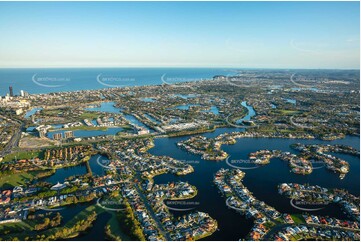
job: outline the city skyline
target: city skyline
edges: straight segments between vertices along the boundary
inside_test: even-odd
[[[0,44],[0,68],[105,67],[219,67],[242,68],[332,69],[359,69],[360,62],[359,27],[359,2],[177,2],[60,2],[38,2],[18,3],[0,2],[0,31],[4,34]]]

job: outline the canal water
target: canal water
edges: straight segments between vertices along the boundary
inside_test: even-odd
[[[189,138],[190,136],[155,139],[155,147],[148,151],[154,155],[166,155],[187,163],[194,167],[195,172],[185,176],[178,176],[167,174],[156,176],[154,180],[156,184],[162,184],[174,181],[186,181],[198,188],[198,194],[195,198],[185,201],[188,207],[195,208],[191,211],[181,212],[171,211],[176,217],[196,210],[206,212],[218,221],[219,229],[211,236],[205,239],[210,240],[237,240],[245,237],[253,226],[253,220],[249,219],[226,206],[225,201],[213,183],[213,175],[221,168],[230,168],[224,160],[218,162],[201,160],[200,156],[191,154],[177,147],[175,143]],[[358,157],[342,154],[334,154],[339,157],[346,160],[350,163],[350,171],[343,180],[339,179],[338,175],[325,169],[314,170],[312,174],[304,176],[291,173],[287,163],[277,158],[271,160],[271,164],[252,170],[244,170],[245,174],[244,183],[255,197],[274,207],[282,213],[303,213],[290,205],[289,199],[277,193],[277,184],[285,182],[308,183],[312,185],[318,185],[328,188],[343,188],[348,190],[353,194],[359,197],[360,161]],[[229,153],[232,159],[247,159],[249,153],[262,149],[274,149],[298,153],[290,148],[291,144],[298,142],[306,144],[347,144],[359,149],[360,137],[348,136],[344,139],[333,141],[294,139],[250,138],[244,138],[238,139],[236,145],[223,145],[222,149]],[[63,182],[66,177],[87,173],[85,164],[75,167],[58,169],[54,175],[43,180],[53,183]],[[86,234],[73,240],[84,240],[88,238],[95,240],[104,240],[104,233],[91,233],[97,227],[101,232],[109,218],[109,215],[101,215],[95,224],[90,235]],[[313,212],[313,214],[327,215],[343,219],[347,218],[336,204],[332,204],[319,211]],[[100,155],[93,155],[89,162],[94,175],[104,175],[104,169],[97,163],[108,158]],[[222,133],[243,130],[234,128],[219,128],[215,132],[203,134],[207,137],[215,137]],[[76,214],[84,208],[69,206],[61,214]]]
[[[77,237],[68,240],[71,241],[102,241],[106,240],[105,233],[105,227],[112,215],[110,213],[104,212],[97,216],[97,219],[93,222],[93,226],[90,228],[84,233]]]
[[[243,121],[250,121],[252,117],[256,115],[256,113],[252,106],[246,104],[248,103],[245,101],[244,100],[241,104],[242,106],[247,108],[248,112],[246,116],[241,119],[237,120],[237,123],[241,123]]]
[[[178,176],[167,174],[156,176],[154,180],[156,184],[162,184],[174,181],[186,181],[198,188],[198,195],[193,199],[185,200],[187,208],[191,207],[195,211],[207,212],[218,221],[219,230],[205,240],[238,240],[246,237],[253,225],[253,221],[226,206],[225,201],[213,183],[213,176],[221,168],[230,168],[225,161],[207,161],[201,160],[199,155],[194,155],[180,149],[176,146],[177,142],[187,139],[192,136],[184,136],[182,137],[155,139],[155,147],[149,150],[151,154],[160,156],[164,155],[169,156],[192,165],[195,169],[194,173],[184,176]],[[289,199],[278,194],[277,185],[284,182],[307,183],[328,188],[344,188],[359,197],[360,161],[359,157],[342,154],[332,154],[349,162],[350,166],[350,171],[342,181],[338,175],[323,168],[315,170],[312,174],[304,176],[291,173],[287,163],[277,158],[272,159],[270,164],[256,169],[244,170],[246,174],[243,182],[255,197],[274,207],[282,213],[303,213],[291,206]],[[349,145],[359,150],[360,138],[348,135],[345,139],[330,141],[295,139],[261,138],[244,138],[238,139],[235,145],[223,145],[222,148],[234,159],[248,159],[248,154],[261,149],[274,149],[298,153],[289,146],[297,142],[307,144],[342,144]],[[87,173],[85,165],[81,165],[76,167],[60,169],[52,176],[44,179],[50,183],[63,182],[66,177]],[[336,204],[331,204],[318,211],[312,212],[317,215],[326,215],[342,219],[348,219]],[[89,163],[94,174],[103,175],[104,171],[97,161],[108,158],[104,156],[96,155],[91,157]],[[210,133],[202,134],[206,137],[213,138],[225,132],[244,131],[244,129],[236,128],[220,128]],[[104,240],[104,233],[94,233],[92,229],[89,233],[73,240],[84,240],[88,238],[95,240]],[[94,227],[98,228],[102,232],[110,216],[104,214],[95,222]],[[249,120],[255,113],[252,107],[245,102],[241,103],[249,110],[248,115],[242,120]],[[180,216],[192,211],[181,212],[172,210],[175,216]],[[133,122],[137,121],[133,115]]]
[[[290,104],[296,105],[297,101],[295,99],[285,98],[285,101],[288,103],[292,103]]]
[[[34,108],[30,110],[26,112],[26,113],[24,117],[26,118],[30,118],[31,115],[33,115],[38,111],[42,110],[42,108]]]
[[[148,151],[154,155],[166,155],[190,164],[195,168],[195,172],[185,176],[176,176],[169,174],[160,175],[154,178],[155,184],[161,184],[173,181],[186,181],[198,188],[198,195],[194,198],[186,201],[187,207],[194,207],[194,211],[198,210],[208,213],[218,221],[219,229],[212,236],[205,238],[208,240],[238,240],[245,237],[248,233],[253,225],[253,221],[238,213],[234,210],[228,208],[225,204],[225,200],[213,184],[213,175],[221,168],[233,169],[227,165],[225,161],[209,161],[201,160],[200,156],[191,154],[176,147],[176,143],[190,137],[178,137],[174,138],[163,138],[155,140],[155,147]],[[326,168],[316,170],[310,175],[303,176],[291,173],[287,163],[279,159],[272,159],[270,164],[257,169],[247,170],[243,170],[246,174],[243,182],[253,194],[257,198],[274,207],[282,213],[302,213],[302,211],[296,209],[290,205],[289,199],[278,194],[277,185],[284,182],[308,183],[312,185],[319,185],[328,188],[344,188],[348,190],[353,194],[359,196],[360,164],[360,159],[354,156],[337,154],[337,156],[346,160],[350,163],[350,171],[342,181],[338,175],[325,169]],[[349,136],[342,140],[330,141],[295,139],[248,138],[238,139],[236,145],[223,145],[222,149],[229,153],[232,159],[248,159],[248,153],[262,149],[275,149],[297,153],[297,152],[290,148],[290,145],[298,142],[306,144],[345,144],[353,146],[359,150],[359,137],[351,137]],[[330,204],[323,209],[312,213],[315,214],[326,215],[343,219],[347,218],[336,204]],[[204,134],[207,137],[215,137],[221,133],[234,131],[237,129],[231,129],[225,128],[213,133]],[[178,212],[172,211],[176,217],[190,212]]]
[[[124,131],[124,129],[119,127],[109,127],[105,130],[73,130],[74,137],[78,137],[82,138],[89,137],[101,136],[108,135],[115,135],[120,132]],[[61,130],[55,130],[57,131],[52,131],[47,133],[47,137],[48,137],[51,139],[53,139],[53,135],[57,133],[60,133],[65,137],[64,133],[67,131]]]
[[[83,175],[87,173],[87,169],[85,164],[83,162],[81,165],[57,169],[55,173],[51,176],[43,178],[41,180],[52,184],[56,184],[58,182],[63,183],[65,179],[71,176],[78,176]],[[89,164],[93,174],[94,175],[102,176],[105,175],[105,171],[103,167],[98,164],[98,160],[100,164],[103,160],[107,160],[109,159],[105,156],[96,154],[98,155],[92,155],[89,161]]]
[[[111,113],[120,113],[121,109],[114,107],[115,102],[101,102],[99,106],[86,108],[85,110],[90,111],[104,112]]]
[[[98,136],[115,135],[120,132],[124,132],[124,129],[120,127],[109,127],[105,130],[73,130],[74,136],[75,137],[81,137],[81,138]],[[89,111],[93,111],[109,113],[115,113],[119,114],[122,112],[122,108],[118,108],[114,106],[115,102],[102,102],[98,106],[85,108],[85,110]],[[151,132],[149,133],[154,133],[155,131],[143,123],[135,117],[132,115],[127,114],[123,116],[131,123],[141,127],[145,128]],[[47,137],[51,138],[52,139],[54,134],[58,133],[62,133],[62,134],[64,138],[64,130],[55,130],[47,133]],[[57,124],[59,125],[53,125],[54,128],[58,129],[62,128],[62,124]],[[91,121],[94,125],[98,125],[97,124],[95,120],[91,120]]]

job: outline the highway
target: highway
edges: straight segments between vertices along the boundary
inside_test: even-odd
[[[11,120],[10,120],[7,118],[3,117],[1,118],[6,119],[10,122],[14,124],[16,130],[15,130],[13,135],[9,142],[6,145],[3,150],[0,151],[0,157],[3,157],[7,155],[8,154],[10,154],[13,148],[18,147],[21,136],[22,131],[25,127],[25,124],[20,120],[15,119]],[[20,127],[16,128],[17,125],[20,125]]]

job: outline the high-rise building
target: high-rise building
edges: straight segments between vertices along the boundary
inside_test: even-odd
[[[11,86],[9,86],[9,94],[12,98],[14,96],[13,93],[13,87]]]
[[[20,90],[20,96],[23,97],[25,96],[25,94],[23,90]]]
[[[44,129],[38,131],[40,139],[41,138],[47,137],[46,136],[46,130],[42,130]]]
[[[53,135],[53,139],[56,140],[61,140],[63,137],[62,133],[56,133],[54,134]]]
[[[65,130],[64,135],[66,139],[68,138],[70,138],[74,137],[74,135],[73,131],[66,131]]]

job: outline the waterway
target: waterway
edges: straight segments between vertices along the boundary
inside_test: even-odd
[[[125,129],[118,127],[109,127],[105,130],[73,130],[74,137],[82,137],[80,138],[89,137],[99,136],[108,135],[115,135],[118,133],[123,131]],[[58,130],[56,131],[52,131],[47,133],[47,137],[48,137],[51,139],[53,139],[53,135],[57,133],[61,133],[63,136],[64,138],[64,132],[67,132],[63,130]]]
[[[87,173],[87,169],[85,164],[84,163],[77,166],[63,168],[57,169],[55,173],[52,175],[48,177],[42,179],[40,180],[54,184],[58,182],[63,183],[65,179],[71,176],[76,176],[83,175]],[[98,164],[98,160],[100,163],[104,160],[108,160],[109,159],[105,156],[101,155],[92,155],[89,161],[89,164],[93,174],[94,175],[102,176],[105,175],[105,171],[103,167]]]
[[[87,111],[94,111],[112,113],[120,113],[122,112],[122,108],[115,107],[115,102],[101,102],[99,107],[94,107],[86,108]],[[131,123],[136,125],[147,129],[152,133],[155,131],[151,129],[150,128],[135,117],[133,115],[129,114],[123,114],[125,118],[126,119]],[[154,101],[154,99],[150,98],[144,98],[143,101],[150,102]],[[116,131],[118,132],[112,133],[116,130],[110,130],[106,135],[110,134],[113,135],[122,130]],[[104,135],[102,134],[95,134],[91,136]],[[90,131],[93,132],[95,131]]]
[[[124,129],[119,127],[108,127],[107,130],[75,130],[73,131],[74,135],[74,137],[88,137],[108,135],[115,135],[120,132],[124,131]],[[93,111],[109,113],[116,113],[121,114],[122,110],[122,108],[115,107],[115,102],[103,102],[98,105],[99,106],[85,108],[87,109],[84,109],[88,111]],[[125,115],[123,114],[126,119],[131,123],[145,128],[149,130],[151,134],[155,131],[151,129],[150,128],[132,115],[128,114]],[[62,133],[64,138],[64,133],[65,131],[60,130],[56,130],[54,131],[46,133],[49,138],[52,138],[54,133]],[[94,125],[98,125],[97,124],[96,120],[91,120],[91,121]],[[63,126],[61,125],[55,126],[53,125],[56,128],[60,128]]]
[[[223,161],[218,162],[201,160],[199,156],[190,154],[176,147],[176,143],[190,137],[177,137],[175,138],[163,138],[155,140],[155,147],[149,150],[150,153],[156,155],[167,155],[182,161],[193,165],[195,172],[186,176],[176,176],[169,174],[160,175],[154,178],[155,184],[161,184],[173,181],[187,181],[191,184],[196,186],[198,190],[198,195],[189,201],[199,205],[195,206],[195,210],[203,211],[208,213],[218,221],[219,230],[206,240],[237,240],[246,236],[253,225],[252,220],[246,218],[225,205],[225,200],[213,184],[213,176],[215,172],[222,168],[231,168]],[[283,213],[303,213],[290,205],[289,199],[278,194],[277,189],[277,185],[284,182],[308,183],[314,185],[318,185],[329,188],[345,188],[355,195],[359,196],[360,164],[360,158],[347,155],[336,155],[347,160],[350,164],[350,171],[343,180],[339,179],[338,175],[325,169],[319,169],[314,171],[311,175],[303,176],[291,173],[287,163],[278,159],[272,159],[269,165],[257,169],[249,170],[244,170],[246,174],[244,179],[244,183],[253,194],[257,198],[274,207],[279,211]],[[320,143],[329,144],[347,144],[359,149],[359,137],[351,137],[349,136],[344,139],[329,142],[317,140],[291,139],[251,138],[246,138],[238,139],[236,145],[223,145],[222,148],[231,155],[232,159],[247,159],[248,153],[263,149],[275,149],[297,153],[288,146],[297,142],[308,144],[316,144]],[[315,214],[326,215],[343,219],[347,218],[336,204],[332,204],[319,211],[312,213]],[[235,129],[229,129],[225,128],[220,132],[205,134],[206,137],[214,137],[221,133],[235,131]],[[184,214],[184,212],[173,212],[176,217]]]
[[[155,147],[149,150],[151,154],[159,156],[166,155],[190,164],[194,167],[195,172],[185,176],[176,176],[169,174],[163,174],[154,178],[155,184],[162,184],[174,181],[186,181],[198,188],[198,195],[194,198],[187,201],[187,207],[192,207],[196,210],[206,212],[218,221],[219,230],[205,240],[238,240],[244,238],[249,232],[253,225],[253,221],[226,206],[225,201],[213,183],[213,176],[219,169],[224,168],[233,169],[224,161],[217,162],[201,160],[199,155],[194,155],[176,147],[177,142],[187,139],[192,136],[180,137],[155,139]],[[280,183],[288,183],[292,182],[304,184],[318,185],[328,188],[342,188],[359,197],[360,183],[360,157],[342,154],[332,154],[349,162],[350,166],[350,171],[342,181],[338,175],[324,168],[315,170],[312,174],[304,176],[291,173],[287,163],[277,158],[272,159],[270,164],[256,169],[244,170],[246,174],[243,183],[253,194],[257,198],[274,207],[282,213],[303,213],[290,205],[290,199],[278,194],[277,187]],[[349,145],[360,150],[360,137],[348,136],[344,139],[329,141],[298,139],[260,138],[245,138],[237,139],[237,143],[233,145],[224,145],[220,147],[227,152],[233,159],[248,159],[248,154],[261,149],[288,151],[294,153],[299,153],[289,147],[296,142],[307,144],[342,144]],[[50,183],[62,182],[66,177],[87,173],[85,165],[81,165],[76,167],[60,169],[52,176],[44,179]],[[336,204],[330,204],[323,209],[312,213],[318,215],[325,215],[342,219],[348,219]],[[92,171],[96,175],[104,175],[104,169],[98,165],[97,160],[108,159],[104,156],[96,155],[89,160]],[[204,134],[205,137],[212,138],[226,132],[242,131],[245,129],[235,128],[219,128],[213,132]],[[104,233],[93,233],[92,231],[76,239],[82,240],[90,238],[94,240],[104,240]],[[109,219],[109,215],[102,215],[94,225],[101,230]],[[245,102],[241,102],[250,112],[241,120],[250,120],[255,114],[254,109]],[[170,211],[177,217],[192,211],[183,212]],[[137,122],[134,116],[132,121]]]
[[[114,106],[115,102],[101,102],[99,106],[86,108],[85,110],[90,111],[104,112],[111,113],[118,113],[118,115],[121,111],[122,110]]]
[[[237,123],[242,123],[244,121],[250,121],[252,117],[256,115],[256,113],[252,106],[248,105],[246,101],[243,101],[241,104],[242,106],[247,108],[248,112],[246,116],[241,119],[237,120]]]
[[[42,110],[42,108],[34,108],[30,110],[26,112],[26,113],[24,117],[26,118],[30,118],[31,115],[33,115],[38,111]]]
[[[285,98],[285,101],[294,105],[296,105],[297,101],[298,100],[287,98]]]
[[[153,98],[141,98],[140,100],[144,102],[155,102],[155,99]]]
[[[205,239],[210,240],[237,240],[245,237],[253,226],[253,221],[225,206],[225,200],[213,184],[213,175],[221,168],[230,168],[225,161],[201,161],[200,156],[191,154],[176,147],[176,143],[189,138],[191,136],[155,139],[155,147],[148,151],[154,155],[166,155],[190,164],[194,167],[195,172],[185,176],[176,176],[169,174],[154,177],[155,184],[161,184],[173,181],[186,181],[198,188],[198,195],[194,198],[187,201],[194,210],[206,212],[218,221],[219,229],[211,236]],[[338,175],[325,169],[314,170],[312,174],[304,176],[291,173],[287,163],[276,158],[271,160],[270,164],[260,168],[251,170],[244,170],[246,174],[243,182],[253,194],[257,198],[274,207],[282,213],[298,213],[302,212],[291,206],[287,198],[278,194],[277,185],[284,182],[308,183],[314,185],[318,185],[329,188],[345,188],[355,195],[359,196],[360,164],[360,158],[348,155],[336,154],[340,158],[347,160],[350,164],[350,171],[343,180],[339,179]],[[298,142],[306,144],[347,144],[359,149],[360,137],[348,136],[343,140],[330,141],[295,139],[261,138],[244,138],[238,139],[236,145],[223,145],[222,148],[234,159],[247,159],[248,153],[263,149],[274,149],[296,153],[298,152],[290,148],[291,144]],[[63,182],[66,177],[87,173],[85,164],[75,167],[58,169],[54,175],[43,180],[53,183]],[[313,214],[326,215],[343,219],[347,218],[336,204],[332,204],[319,211],[313,212]],[[98,165],[97,160],[108,159],[104,156],[94,155],[89,162],[94,175],[104,175],[104,169]],[[222,133],[243,130],[235,128],[222,128],[210,133],[202,134],[208,138],[215,137]],[[104,240],[104,233],[94,233],[90,231],[91,235],[85,234],[75,240],[89,238],[93,240]],[[100,217],[94,226],[100,229],[104,227],[109,218],[105,215]],[[192,211],[183,212],[172,211],[176,217]],[[72,207],[68,207],[66,211],[71,211]],[[78,212],[78,208],[74,209],[74,214]]]
[[[176,108],[174,109],[185,110],[189,110],[191,107],[200,106],[199,104],[188,104],[184,105],[179,105],[173,108]]]
[[[206,110],[202,110],[202,112],[210,112],[216,115],[220,114],[219,113],[219,109],[215,106],[211,106],[210,109]]]

